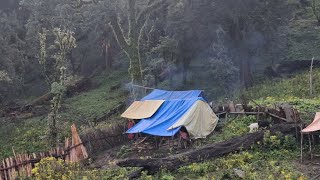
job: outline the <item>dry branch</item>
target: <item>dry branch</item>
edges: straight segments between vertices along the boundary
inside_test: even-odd
[[[87,85],[90,84],[90,79],[86,78],[81,78],[81,79],[70,85],[67,85],[66,88],[67,93],[65,94],[72,94],[74,92],[78,92],[84,89],[88,88]],[[34,100],[30,103],[23,107],[23,109],[27,109],[34,106],[41,105],[45,103],[50,101],[53,97],[53,94],[50,92],[47,93]]]

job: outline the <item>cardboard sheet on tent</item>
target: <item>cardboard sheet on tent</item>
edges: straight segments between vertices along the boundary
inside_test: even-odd
[[[164,100],[148,100],[144,101],[136,101],[132,103],[129,107],[121,116],[122,117],[130,119],[142,119],[149,118],[155,114],[155,113],[160,107],[164,102]]]
[[[208,104],[200,100],[199,100],[195,102],[195,104],[187,111],[188,112],[167,130],[169,130],[183,126],[186,128],[189,134],[192,139],[204,138],[210,134],[215,128],[217,124],[218,120],[218,118],[212,110]]]

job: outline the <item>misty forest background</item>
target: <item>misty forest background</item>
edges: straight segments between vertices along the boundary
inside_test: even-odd
[[[39,34],[44,28],[50,32],[55,28],[72,31],[76,40],[76,47],[69,52],[66,72],[68,77],[75,76],[88,76],[101,71],[111,72],[118,71],[125,71],[130,67],[140,66],[137,71],[141,71],[142,77],[134,78],[135,84],[172,90],[179,89],[200,89],[205,90],[210,99],[217,99],[222,96],[231,96],[237,89],[250,87],[259,80],[255,77],[264,74],[265,67],[275,65],[282,61],[303,59],[310,60],[313,56],[317,57],[319,53],[307,47],[303,49],[296,44],[291,44],[291,36],[293,30],[289,28],[291,22],[300,16],[296,14],[297,10],[301,6],[299,2],[274,0],[216,1],[207,0],[199,2],[190,0],[168,1],[117,1],[113,0],[97,1],[76,1],[54,0],[50,1],[36,0],[26,0],[18,1],[12,0],[1,3],[1,54],[0,68],[2,75],[0,90],[2,103],[32,96],[36,97],[43,94],[49,90],[50,86],[46,83],[39,60],[40,49]],[[137,54],[139,61],[132,60],[132,65],[130,59],[134,55],[126,53],[130,50],[118,42],[112,26],[119,23],[123,36]],[[133,12],[134,20],[137,24],[132,25],[129,12],[130,6],[128,2],[134,3]],[[128,74],[128,82],[133,79]],[[49,37],[48,41],[53,41],[53,37]]]

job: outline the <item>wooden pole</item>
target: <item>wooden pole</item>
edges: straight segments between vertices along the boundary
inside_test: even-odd
[[[264,114],[264,112],[230,112],[227,114],[236,115],[253,115]]]
[[[137,87],[142,88],[146,90],[154,90],[156,88],[152,88],[144,86],[143,86],[132,84],[133,87]]]
[[[267,114],[271,116],[282,120],[288,122],[290,122],[290,120],[286,119],[271,113],[267,112]]]
[[[258,123],[259,120],[260,110],[260,106],[258,106],[257,121]]]
[[[217,113],[216,116],[218,116],[219,118],[219,116],[227,113],[228,112],[220,112],[222,113]]]
[[[225,122],[229,121],[228,120],[228,113],[229,115],[228,111],[225,116]]]
[[[310,75],[309,79],[310,83],[310,96],[312,96],[313,92],[313,81],[312,74],[313,68],[314,56],[311,61],[310,71]]]
[[[310,157],[311,161],[312,159],[312,146],[311,142],[310,133],[308,133],[309,149]]]
[[[301,138],[300,145],[300,149],[301,153],[300,151],[300,157],[301,159],[300,160],[302,164],[303,160],[303,134],[301,131]]]
[[[311,159],[313,159],[313,148],[315,147],[314,136],[312,133],[312,141],[313,147],[311,153]]]
[[[295,125],[296,127],[295,126],[296,135],[296,139],[298,142],[298,134],[297,121],[297,111],[294,109],[293,113],[294,111],[294,117]]]

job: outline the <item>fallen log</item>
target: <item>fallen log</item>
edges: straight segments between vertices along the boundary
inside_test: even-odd
[[[206,145],[206,146],[196,149],[191,150],[181,154],[173,155],[163,158],[137,159],[127,159],[118,161],[116,165],[123,167],[140,167],[148,171],[149,174],[153,174],[163,167],[170,171],[175,170],[180,167],[188,164],[196,162],[200,162],[227,154],[233,152],[250,149],[252,145],[258,142],[263,140],[264,131],[259,131],[254,133],[248,134],[225,141]],[[291,124],[285,123],[276,125],[270,128],[270,133],[275,134],[276,132],[280,132],[284,134],[295,134],[296,124]]]
[[[86,78],[82,78],[77,81],[76,82],[66,86],[66,94],[69,98],[74,92],[80,92],[88,89],[90,84],[91,84],[90,79]],[[40,105],[47,103],[53,98],[53,94],[50,92],[49,92],[45,94],[32,101],[32,102],[26,105],[21,108],[21,111],[27,111],[31,109],[32,107]]]
[[[96,123],[103,121],[104,121],[110,117],[114,115],[123,111],[124,111],[124,110],[126,106],[127,105],[123,102],[120,102],[117,106],[109,111],[103,115],[95,119],[94,120],[95,124]]]

